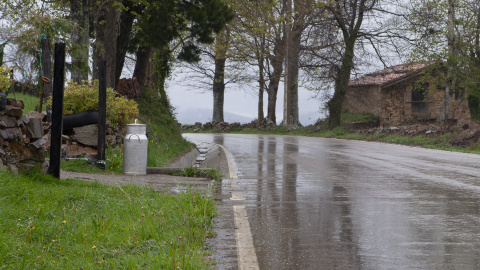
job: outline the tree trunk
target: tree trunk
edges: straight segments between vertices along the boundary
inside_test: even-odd
[[[292,30],[291,26],[292,22],[292,0],[286,0],[285,3],[286,7],[285,26],[285,63],[284,86],[284,100],[283,121],[283,125],[286,126],[290,125],[291,104],[290,103],[291,98],[290,97],[290,84],[289,80],[291,76],[290,75],[291,57],[292,35]]]
[[[224,122],[224,92],[225,88],[224,79],[224,73],[226,58],[215,59],[215,71],[213,89],[213,97],[214,101],[213,108],[213,114],[212,121],[220,122]]]
[[[153,54],[153,48],[150,46],[144,47],[140,46],[137,51],[136,56],[136,62],[133,75],[137,80],[142,91],[148,87],[149,83],[149,78],[151,75],[151,70]]]
[[[286,101],[288,104],[285,111],[286,115],[284,118],[284,125],[302,126],[299,120],[298,93],[299,63],[300,47],[302,30],[302,26],[300,22],[299,24],[295,25],[293,31],[291,32],[287,55],[286,80],[287,93]]]
[[[120,32],[117,38],[116,53],[116,60],[115,81],[115,85],[118,85],[119,80],[121,76],[122,72],[129,43],[131,38],[131,34],[133,29],[133,24],[137,14],[141,12],[141,7],[138,5],[134,5],[134,2],[129,0],[123,0],[124,8],[120,16]]]
[[[220,122],[224,122],[224,98],[225,84],[224,80],[226,57],[226,53],[228,49],[229,43],[229,34],[228,29],[224,29],[223,31],[217,34],[215,46],[215,69],[213,87],[213,112],[212,121]]]
[[[264,105],[263,98],[264,100],[265,82],[265,59],[264,55],[265,51],[265,38],[266,37],[262,36],[262,41],[261,39],[260,44],[258,44],[258,40],[256,38],[256,46],[257,48],[256,53],[256,57],[258,62],[259,70],[259,92],[258,107],[258,111],[257,120],[259,125],[263,122],[264,118]]]
[[[292,42],[291,53],[288,54],[292,56],[291,57],[289,79],[290,102],[291,106],[290,117],[291,117],[290,124],[294,126],[301,126],[299,118],[298,93],[299,69],[300,46],[301,42],[301,30],[297,29],[293,34],[293,38]]]
[[[356,38],[350,38],[346,37],[345,40],[345,51],[342,60],[341,65],[336,74],[334,94],[331,100],[327,104],[329,111],[329,127],[334,128],[341,125],[341,119],[342,107],[345,95],[348,89],[348,84],[350,79],[351,71],[353,67],[354,47],[355,42]]]
[[[73,68],[71,76],[72,81],[77,83],[81,83],[88,80],[89,67],[88,63],[89,55],[89,10],[90,8],[88,0],[71,0],[70,3],[71,16],[72,20],[76,23],[76,27],[72,30],[72,41],[75,46],[74,53],[71,54],[72,60],[72,64]]]
[[[270,62],[272,66],[273,71],[270,76],[269,85],[267,90],[268,96],[268,110],[267,119],[272,122],[276,124],[276,108],[277,96],[279,84],[283,70],[283,63],[285,56],[285,51],[284,42],[279,36],[275,39],[274,50],[274,54],[270,56]]]
[[[98,15],[95,26],[96,26],[96,36],[94,58],[94,66],[93,77],[98,80],[98,65],[100,60],[106,60],[107,67],[106,80],[107,88],[115,88],[116,52],[116,46],[117,42],[116,39],[118,34],[120,13],[117,11],[117,7],[113,6],[114,2],[113,0],[108,0],[101,3],[99,8]]]
[[[447,63],[447,73],[446,84],[444,94],[444,98],[438,113],[437,120],[438,122],[443,123],[448,119],[448,115],[450,110],[450,106],[453,98],[453,94],[455,91],[455,81],[456,65],[457,61],[456,56],[456,47],[455,24],[455,0],[448,0],[448,14],[447,37],[448,41],[449,53]]]

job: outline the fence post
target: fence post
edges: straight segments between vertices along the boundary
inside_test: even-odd
[[[61,151],[62,137],[63,115],[64,84],[65,70],[65,43],[56,43],[55,46],[54,74],[53,87],[52,112],[51,136],[50,157],[50,162],[48,170],[48,174],[60,179],[60,171]]]
[[[105,163],[106,157],[105,153],[106,143],[106,86],[106,60],[101,60],[99,64],[99,89],[98,112],[98,133],[97,156],[97,166],[101,169],[105,169]]]

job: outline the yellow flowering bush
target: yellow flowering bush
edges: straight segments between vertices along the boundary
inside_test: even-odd
[[[96,80],[89,84],[79,84],[72,82],[69,83],[64,92],[64,115],[71,115],[83,112],[98,110],[98,81]],[[113,127],[122,127],[131,122],[138,116],[138,108],[137,103],[133,100],[129,100],[120,96],[116,96],[115,91],[111,88],[107,88],[107,104],[106,113],[107,120],[111,122]],[[47,102],[51,104],[51,99]]]
[[[1,67],[0,65],[0,92],[6,92],[12,83],[12,81],[10,78],[10,71],[11,69],[7,67],[2,65]]]

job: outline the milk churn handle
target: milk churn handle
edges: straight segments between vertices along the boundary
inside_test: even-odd
[[[137,136],[137,137],[139,141],[140,144],[141,142],[141,140],[139,136],[135,134],[131,134],[128,139],[130,142],[130,138],[133,136]]]

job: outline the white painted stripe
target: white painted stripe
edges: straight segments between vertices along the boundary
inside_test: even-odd
[[[238,179],[238,176],[235,170],[235,168],[234,164],[233,159],[230,153],[223,145],[219,145],[223,150],[226,156],[229,169],[230,179]]]
[[[235,234],[236,234],[237,249],[238,259],[238,267],[240,270],[251,269],[259,269],[257,258],[253,244],[253,240],[248,219],[245,207],[244,205],[234,205],[233,207],[235,224],[236,228]]]

